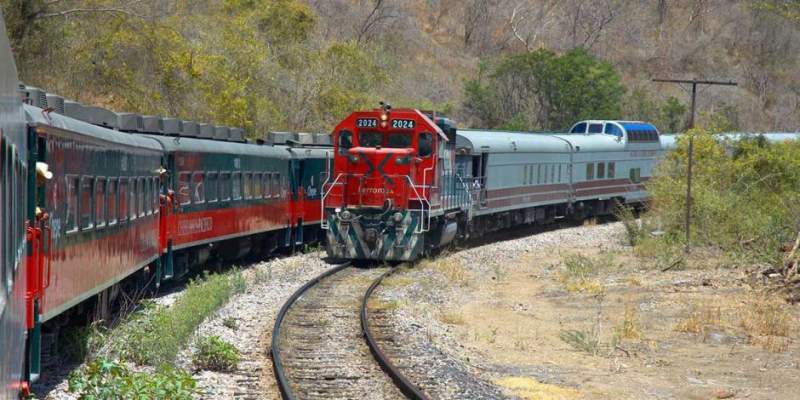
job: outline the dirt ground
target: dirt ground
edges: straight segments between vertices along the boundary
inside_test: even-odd
[[[477,365],[510,395],[531,399],[711,399],[715,398],[800,399],[800,362],[799,307],[789,305],[751,285],[746,271],[734,269],[692,269],[661,271],[634,255],[630,249],[608,250],[559,246],[525,253],[511,261],[469,262],[469,258],[449,256],[418,268],[439,270],[454,297],[443,304],[425,304],[424,297],[408,306],[426,310],[446,326],[463,349],[462,357]]]

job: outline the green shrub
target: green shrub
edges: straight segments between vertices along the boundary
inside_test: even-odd
[[[240,358],[239,352],[232,344],[228,343],[216,336],[211,336],[198,339],[196,345],[196,351],[194,352],[192,362],[195,368],[199,369],[215,371],[231,371],[236,369]]]
[[[125,365],[118,362],[104,359],[98,359],[71,373],[69,380],[68,391],[77,395],[81,399],[113,400],[120,399],[192,399],[196,393],[196,381],[185,371],[168,367],[163,367],[154,373],[138,372],[130,371]]]
[[[111,346],[114,352],[118,352],[122,357],[138,363],[156,366],[172,362],[180,350],[204,319],[224,305],[233,295],[245,291],[246,284],[240,270],[221,275],[206,275],[202,278],[190,282],[183,294],[169,307],[147,307],[131,316],[119,329]]]
[[[794,238],[800,214],[796,206],[800,196],[800,142],[769,143],[759,136],[734,142],[719,140],[707,132],[695,130],[679,137],[677,149],[669,153],[658,169],[655,178],[647,185],[652,197],[652,207],[644,218],[657,222],[664,234],[661,240],[676,246],[685,246],[686,183],[688,138],[694,137],[692,205],[692,247],[719,248],[741,262],[764,262],[775,264],[780,262],[781,255],[778,250],[781,244]]]
[[[636,246],[644,236],[644,229],[637,219],[633,208],[627,205],[618,205],[615,209],[614,215],[622,222],[625,230],[625,241],[627,245]]]

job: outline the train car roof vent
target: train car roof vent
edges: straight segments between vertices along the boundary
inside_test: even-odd
[[[181,134],[181,121],[175,118],[162,118],[162,130],[163,134],[168,135],[175,136]]]
[[[105,127],[111,129],[117,129],[118,125],[118,114],[102,107],[90,106],[84,109],[85,114],[89,117],[87,122],[93,123],[92,124]]]
[[[64,106],[65,99],[61,96],[53,94],[46,94],[47,103],[48,107],[53,109],[53,111],[59,114],[63,115],[65,111]]]
[[[143,132],[147,133],[160,134],[164,133],[164,122],[162,118],[158,116],[142,116],[142,120]]]
[[[242,128],[232,128],[230,129],[230,133],[229,140],[231,141],[242,142],[246,142],[245,135],[245,130]]]
[[[118,128],[120,131],[131,132],[136,132],[138,133],[145,132],[144,127],[143,121],[143,117],[140,115],[132,113],[119,113],[118,116]]]
[[[82,121],[86,122],[90,122],[85,112],[85,108],[82,104],[69,100],[65,100],[64,105],[64,115],[71,118]]]
[[[297,138],[297,142],[303,145],[313,145],[314,143],[314,139],[313,135],[314,134],[301,132],[296,134]]]
[[[36,87],[24,86],[24,88],[21,84],[22,99],[24,103],[38,107],[44,109],[48,107],[47,98],[46,92]]]
[[[274,144],[285,144],[290,141],[297,141],[295,134],[290,132],[269,132],[267,136],[267,142]]]
[[[314,144],[319,145],[328,146],[332,146],[332,139],[330,134],[321,133],[317,133],[315,134],[314,135]]]
[[[226,141],[229,139],[231,130],[229,127],[221,126],[215,126],[214,129],[214,138],[215,140]]]
[[[188,121],[184,120],[185,121],[181,121],[180,128],[180,136],[187,137],[197,137],[199,133],[199,128],[197,123],[192,121]]]
[[[214,137],[215,129],[214,125],[206,123],[201,123],[197,126],[199,126],[199,133],[198,137],[200,138],[207,139],[213,139]]]

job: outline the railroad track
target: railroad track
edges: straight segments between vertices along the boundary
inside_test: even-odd
[[[400,399],[404,398],[425,399],[424,395],[415,388],[402,376],[389,358],[381,351],[369,329],[369,315],[366,308],[369,296],[388,272],[386,268],[361,269],[353,268],[348,264],[341,264],[332,268],[304,285],[289,298],[278,314],[273,331],[271,351],[276,379],[284,399]]]

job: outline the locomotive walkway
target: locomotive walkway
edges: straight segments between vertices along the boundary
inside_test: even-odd
[[[276,320],[272,341],[272,355],[276,378],[284,399],[326,399],[330,398],[363,399],[381,399],[426,398],[396,372],[391,362],[377,346],[369,327],[369,314],[366,308],[369,296],[388,270],[384,268],[357,269],[342,263],[302,286],[284,305]]]

